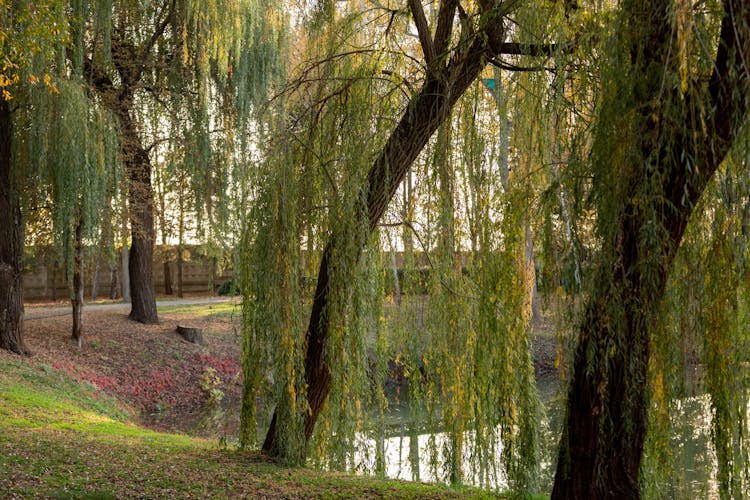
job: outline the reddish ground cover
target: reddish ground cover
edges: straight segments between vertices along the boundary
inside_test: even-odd
[[[31,361],[65,371],[76,379],[90,383],[122,400],[129,402],[137,412],[142,424],[155,429],[205,435],[213,435],[232,432],[237,420],[236,411],[225,412],[229,417],[220,419],[221,429],[217,429],[218,420],[214,417],[212,427],[206,424],[208,394],[204,379],[208,369],[213,368],[212,387],[223,392],[222,406],[226,410],[236,408],[241,394],[240,337],[236,330],[239,318],[225,314],[221,315],[177,313],[160,313],[160,325],[143,325],[128,320],[125,311],[96,311],[95,307],[84,312],[85,345],[81,350],[70,342],[71,319],[69,315],[26,320],[25,328],[27,342],[34,354]],[[187,342],[175,332],[177,323],[202,328],[204,332],[204,345],[198,345]]]

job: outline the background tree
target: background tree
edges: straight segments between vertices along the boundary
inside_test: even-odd
[[[87,79],[105,107],[118,118],[123,162],[128,182],[128,205],[131,229],[129,268],[132,307],[130,317],[138,322],[155,323],[157,316],[152,277],[152,264],[154,240],[154,200],[151,182],[153,149],[146,141],[159,141],[159,137],[148,137],[147,118],[148,114],[184,116],[195,127],[207,130],[212,104],[209,100],[212,80],[222,84],[223,93],[217,94],[218,102],[231,102],[230,109],[244,117],[238,122],[245,123],[252,103],[262,99],[269,80],[275,76],[278,65],[275,56],[283,36],[283,22],[280,14],[273,12],[273,5],[231,0],[216,3],[164,0],[146,3],[121,2],[96,4],[79,3],[73,13],[88,21],[77,43],[80,50],[71,57],[82,61]],[[220,165],[202,164],[202,171],[211,172]],[[224,123],[227,134],[231,124]],[[211,157],[201,150],[202,158]],[[203,112],[191,113],[196,107]],[[197,105],[191,105],[196,95]]]

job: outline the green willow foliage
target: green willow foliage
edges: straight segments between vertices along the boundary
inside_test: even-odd
[[[354,244],[365,229],[361,185],[374,159],[423,71],[410,55],[408,17],[384,7],[348,15],[337,13],[329,1],[313,9],[290,82],[270,106],[262,158],[259,201],[247,221],[242,248],[245,389],[240,442],[249,447],[265,429],[276,403],[284,458],[304,457],[303,424],[307,406],[304,379],[305,329],[314,286],[310,281],[331,234],[333,242],[329,285],[333,295],[325,312],[332,327],[325,353],[333,381],[327,405],[308,451],[314,465],[386,474],[390,405],[408,401],[409,469],[414,480],[430,477],[456,484],[468,481],[490,488],[534,491],[544,487],[540,438],[547,422],[535,388],[529,336],[529,287],[535,267],[550,309],[569,309],[574,319],[563,328],[580,323],[581,305],[612,282],[616,262],[605,262],[608,242],[623,217],[623,193],[635,184],[643,200],[659,198],[663,179],[655,175],[643,180],[638,165],[657,173],[656,161],[622,142],[622,135],[641,126],[633,109],[637,94],[628,62],[606,58],[623,39],[600,35],[617,31],[616,7],[606,2],[586,3],[567,24],[561,11],[522,10],[518,20],[520,41],[577,39],[573,54],[558,54],[543,67],[522,57],[511,62],[536,71],[494,73],[492,92],[477,81],[458,103],[454,113],[422,152],[376,233],[364,249]],[[637,328],[649,328],[652,351],[648,379],[629,385],[652,390],[651,423],[642,483],[647,495],[664,498],[689,495],[691,479],[680,468],[690,460],[686,438],[689,420],[705,403],[711,412],[709,436],[717,467],[717,490],[723,498],[742,496],[748,488],[747,431],[747,270],[748,196],[747,165],[742,144],[696,210],[675,263],[660,312],[648,315]],[[676,1],[670,20],[677,37],[674,68],[650,68],[646,78],[685,92],[691,79],[710,74],[706,54],[716,49],[719,4],[714,1],[696,6]],[[664,265],[659,247],[665,231],[645,202],[639,220],[649,221],[638,236],[645,296],[659,296],[657,277]],[[705,394],[693,402],[688,375],[697,359],[705,364]],[[680,104],[669,103],[674,111],[665,117],[671,127],[691,127]],[[608,374],[608,356],[591,352],[590,368]],[[613,333],[625,323],[625,307],[610,310]],[[613,335],[608,354],[625,351],[622,332]],[[604,117],[599,107],[605,99],[616,103]],[[560,350],[561,369],[568,369],[565,350]],[[579,34],[558,26],[585,26]],[[403,263],[396,263],[396,249],[403,250]],[[418,439],[428,432],[426,448]]]
[[[252,168],[253,134],[261,104],[266,101],[269,89],[284,75],[288,16],[275,2],[262,0],[228,0],[208,2],[193,0],[143,2],[139,0],[72,0],[71,4],[72,36],[70,56],[74,72],[82,71],[107,106],[117,108],[120,104],[94,81],[103,76],[120,85],[128,83],[133,102],[127,112],[137,125],[140,145],[148,152],[151,164],[159,164],[162,184],[180,185],[182,190],[178,203],[198,224],[197,233],[206,243],[207,252],[213,257],[224,254],[239,236],[240,226],[232,221],[240,220],[246,210],[248,173]],[[120,72],[123,68],[143,71],[137,82],[122,82]]]
[[[56,247],[68,271],[68,282],[72,289],[74,232],[77,225],[83,227],[82,235],[90,240],[96,237],[101,209],[119,169],[116,129],[112,117],[90,98],[80,77],[81,65],[74,62],[72,70],[65,65],[66,50],[76,54],[78,47],[70,42],[79,27],[75,16],[65,16],[64,2],[52,2],[36,11],[15,13],[16,18],[26,22],[27,37],[32,33],[40,39],[26,47],[20,56],[26,63],[6,67],[11,71],[18,71],[18,85],[14,92],[16,136],[14,140],[14,165],[21,187],[24,211],[28,217],[31,211],[46,211],[50,213]],[[73,15],[79,6],[73,2]]]
[[[649,430],[641,481],[645,497],[676,498],[695,496],[695,481],[705,480],[703,495],[725,498],[745,498],[748,488],[747,411],[747,295],[745,273],[747,254],[747,139],[738,142],[695,209],[669,277],[665,297],[657,311],[646,302],[637,306],[646,312],[644,323],[635,327],[649,332],[651,351],[648,380],[634,382],[632,392],[646,386],[652,395],[649,411]],[[671,130],[700,134],[692,116],[689,120],[682,102],[704,98],[690,85],[711,74],[712,56],[716,50],[721,8],[718,2],[708,2],[699,6],[677,1],[667,15],[675,40],[669,67],[649,67],[646,75],[631,75],[627,60],[603,60],[602,94],[610,97],[610,112],[593,124],[591,145],[580,141],[572,152],[571,173],[596,182],[579,182],[583,203],[574,213],[580,218],[582,210],[596,210],[597,225],[590,249],[602,271],[582,296],[610,289],[609,294],[624,293],[610,287],[617,262],[601,262],[601,242],[612,240],[622,219],[634,215],[623,213],[625,194],[637,185],[637,218],[646,222],[638,235],[639,270],[644,297],[659,297],[658,275],[664,266],[659,244],[666,239],[666,228],[661,225],[652,200],[663,198],[659,162],[669,158],[646,156],[636,148],[623,148],[624,138],[641,127],[634,109],[640,87],[630,84],[640,77],[645,87],[665,89],[663,107],[666,111],[661,129],[671,131],[654,142],[672,155],[687,154],[669,150],[680,146],[666,142],[679,135]],[[622,336],[624,305],[633,298],[624,297],[610,302],[620,305],[608,311],[612,333],[607,349],[611,357],[624,351],[626,340]],[[607,357],[592,351],[588,360],[589,371],[608,374]],[[576,160],[591,152],[593,169],[587,172]],[[614,169],[613,165],[626,165],[631,170]],[[707,457],[701,450],[704,444],[709,451]],[[642,173],[639,164],[648,166]]]
[[[375,48],[360,27],[390,21],[376,10],[321,22],[305,42],[309,59],[297,69],[287,91],[276,102],[278,117],[265,156],[260,201],[249,219],[243,243],[244,353],[245,393],[243,403],[241,441],[246,446],[254,444],[258,423],[266,423],[273,410],[264,404],[275,401],[284,458],[301,457],[301,428],[306,410],[304,378],[304,330],[313,287],[306,280],[321,255],[329,233],[333,238],[328,279],[332,296],[324,313],[331,325],[326,354],[333,382],[328,402],[308,451],[314,464],[384,474],[387,466],[384,446],[394,381],[402,380],[411,415],[409,467],[418,480],[425,453],[433,477],[456,484],[469,480],[492,488],[509,487],[519,491],[538,489],[541,453],[537,436],[543,413],[535,388],[529,345],[525,262],[523,258],[528,214],[526,182],[510,188],[502,185],[499,163],[509,156],[507,140],[500,140],[499,124],[505,125],[507,113],[499,113],[491,95],[478,81],[461,101],[456,112],[416,162],[414,192],[405,197],[405,207],[392,209],[379,233],[362,250],[357,233],[367,231],[361,188],[373,160],[413,91],[408,81],[421,71],[391,36],[383,39],[384,48]],[[392,272],[382,249],[399,234],[406,253],[400,300],[383,295]],[[392,15],[390,30],[407,30],[404,16]],[[432,433],[425,451],[416,441],[423,432]],[[421,413],[428,415],[426,425],[416,422]],[[414,279],[419,274],[429,275],[426,281]]]
[[[387,117],[394,112],[387,108],[395,92],[376,83],[382,62],[357,54],[346,57],[335,56],[327,63],[317,65],[298,76],[299,89],[290,100],[278,98],[278,111],[287,111],[288,117],[278,119],[275,129],[279,135],[271,140],[266,157],[260,200],[245,234],[243,267],[245,351],[244,356],[245,389],[241,442],[248,446],[255,441],[255,397],[265,390],[268,379],[273,381],[273,397],[265,400],[280,402],[277,410],[286,457],[301,456],[304,443],[296,442],[306,409],[304,378],[304,307],[310,299],[310,288],[305,281],[311,270],[310,261],[319,259],[321,247],[320,239],[330,228],[339,242],[353,241],[352,234],[363,229],[362,209],[357,191],[368,171],[371,144],[363,144],[360,137],[386,134],[389,124],[373,117],[371,109],[382,109]],[[366,376],[367,358],[364,346],[365,333],[374,320],[365,320],[360,311],[375,301],[364,298],[373,293],[372,280],[354,279],[368,268],[365,264],[353,265],[360,250],[352,245],[336,245],[331,262],[341,262],[328,270],[332,290],[343,289],[339,284],[358,283],[351,295],[334,296],[325,312],[332,327],[328,353],[337,383],[329,399],[328,412],[331,416],[320,428],[329,427],[329,432],[321,431],[313,446],[321,451],[335,448],[337,456],[329,458],[342,466],[347,463],[346,450],[365,409],[361,402],[369,399],[370,386]],[[321,36],[324,43],[318,48],[323,55],[341,53],[340,39],[333,36]],[[355,19],[347,19],[338,28],[352,37],[356,28]],[[306,249],[304,262],[301,253],[303,243]]]
[[[735,154],[725,164],[701,203],[701,215],[692,220],[678,256],[662,310],[663,319],[655,339],[656,352],[651,368],[655,402],[651,419],[654,425],[649,442],[646,484],[652,496],[665,498],[690,495],[690,478],[683,470],[702,470],[707,477],[717,464],[715,485],[704,485],[706,495],[718,495],[722,498],[745,498],[750,484],[748,445],[748,351],[750,347],[748,328],[750,306],[747,279],[750,204],[747,157]],[[692,429],[687,435],[677,432],[682,426],[693,425],[694,415],[687,412],[690,400],[695,400],[709,416],[704,429]],[[707,441],[703,444],[710,453],[709,457],[691,456],[700,447],[689,442],[702,437]],[[692,367],[699,360],[704,368],[697,373]],[[744,140],[737,150],[744,151],[747,146]]]
[[[84,237],[94,241],[98,232],[103,204],[111,202],[106,196],[112,192],[121,174],[116,124],[110,114],[91,101],[80,82],[73,77],[72,81],[61,80],[57,86],[60,94],[51,94],[43,90],[36,92],[30,107],[41,114],[33,119],[46,122],[47,128],[32,127],[31,133],[44,131],[45,135],[32,142],[38,143],[44,150],[29,153],[29,158],[36,158],[46,173],[43,179],[49,187],[52,217],[58,248],[62,250],[63,261],[66,265],[69,284],[72,289],[75,228],[81,224]]]

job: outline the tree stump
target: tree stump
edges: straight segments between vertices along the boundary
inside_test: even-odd
[[[178,325],[176,329],[177,333],[181,335],[184,339],[192,343],[203,343],[202,332],[201,328],[186,327]]]

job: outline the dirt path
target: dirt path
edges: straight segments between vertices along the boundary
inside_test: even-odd
[[[71,314],[71,307],[69,304],[49,305],[42,305],[24,304],[25,311],[24,320],[28,320],[43,319],[55,317],[66,316]],[[240,299],[233,297],[190,297],[182,299],[170,299],[157,301],[157,309],[165,307],[228,303],[232,302]],[[131,306],[130,303],[122,302],[111,302],[109,303],[97,303],[84,305],[84,314],[91,312],[102,312],[109,311],[128,312]]]

